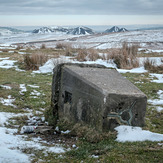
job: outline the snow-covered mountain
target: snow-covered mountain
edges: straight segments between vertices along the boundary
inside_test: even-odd
[[[105,31],[104,32],[104,33],[108,33],[117,32],[121,29],[120,28],[116,26],[111,27],[113,28],[108,29]]]
[[[125,28],[121,28],[118,32],[124,32],[129,31]]]
[[[89,28],[85,27],[68,28],[65,27],[41,27],[43,28],[36,29],[31,32],[33,33],[44,34],[51,33],[55,32],[56,34],[57,32],[62,33],[76,35],[81,35],[94,34],[93,30]]]
[[[22,33],[24,33],[24,31],[13,28],[7,27],[0,27],[0,35],[2,36],[15,34]]]
[[[128,31],[128,30],[124,28],[120,28],[116,26],[113,26],[113,27],[104,31],[104,33],[109,33],[122,32]]]
[[[57,33],[66,33],[70,30],[68,28],[60,27],[41,27],[43,28],[36,29],[32,31],[32,33],[41,34],[55,33],[53,32]]]
[[[52,28],[48,27],[41,27],[43,28],[36,29],[32,31],[32,33],[43,34],[55,32],[54,31]]]
[[[93,30],[87,27],[75,27],[77,28],[70,29],[67,33],[67,34],[78,35],[85,35],[94,34]]]

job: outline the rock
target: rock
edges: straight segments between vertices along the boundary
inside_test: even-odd
[[[53,127],[54,126],[37,126],[36,130],[35,128],[35,133],[38,134],[38,133],[43,134],[47,134],[45,133],[51,132],[51,131]]]

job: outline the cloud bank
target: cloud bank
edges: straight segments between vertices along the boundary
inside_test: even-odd
[[[161,0],[134,0],[136,1],[128,0],[79,0],[81,1],[73,0],[27,0],[0,0],[0,15],[53,15],[51,14],[58,15],[163,15],[163,1]]]

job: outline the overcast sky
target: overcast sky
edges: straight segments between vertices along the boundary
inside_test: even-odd
[[[123,24],[163,24],[163,0],[0,0],[0,25],[3,26],[9,25],[13,26],[18,25],[18,26],[23,25],[88,25],[100,25]]]

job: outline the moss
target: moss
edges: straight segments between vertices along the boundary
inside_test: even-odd
[[[57,124],[57,120],[58,118],[57,114],[55,115],[54,116],[53,109],[54,108],[50,107],[47,109],[46,110],[44,113],[45,119],[48,123],[48,125],[53,126],[55,128]]]

